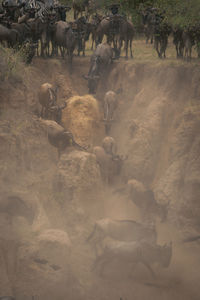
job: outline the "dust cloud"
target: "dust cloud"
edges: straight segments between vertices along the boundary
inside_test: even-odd
[[[120,61],[112,66],[109,76],[100,82],[95,98],[88,96],[87,84],[81,75],[87,74],[89,59],[78,59],[74,61],[74,74],[69,75],[65,66],[58,59],[46,60],[36,59],[23,78],[21,82],[10,82],[0,86],[1,93],[0,142],[0,186],[1,190],[0,211],[0,296],[10,295],[22,300],[32,299],[39,300],[47,299],[58,300],[70,299],[149,300],[194,300],[199,299],[200,244],[198,240],[188,243],[183,243],[184,238],[199,235],[200,224],[199,219],[200,207],[199,203],[200,167],[199,148],[200,144],[199,131],[200,120],[199,105],[199,89],[200,71],[194,66],[172,66],[157,64],[142,64]],[[148,269],[142,264],[132,265],[131,259],[113,260],[106,264],[102,275],[95,265],[95,245],[87,240],[94,229],[96,221],[106,218],[114,220],[133,220],[144,223],[140,208],[124,193],[118,192],[131,178],[143,183],[146,188],[153,191],[156,202],[162,205],[169,203],[167,220],[162,223],[158,215],[153,219],[157,234],[157,244],[162,245],[172,243],[172,258],[168,269],[156,264],[151,265],[156,276],[152,276]],[[39,121],[40,108],[37,97],[39,86],[46,81],[58,87],[58,103],[69,102],[63,114],[63,126],[74,131],[77,141],[88,147],[88,151],[79,151],[70,147],[58,158],[56,148],[49,144],[46,132]],[[100,146],[104,135],[102,99],[106,91],[122,89],[110,134],[116,140],[119,155],[127,155],[120,173],[113,178],[112,184],[106,184],[102,178],[99,166],[92,151],[92,146]],[[84,112],[82,117],[81,104]],[[90,110],[92,101],[92,115]]]

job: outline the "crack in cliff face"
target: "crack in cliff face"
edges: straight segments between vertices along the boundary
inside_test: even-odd
[[[79,102],[84,100],[84,96],[87,92],[87,87],[82,75],[87,73],[89,60],[76,59],[73,74],[69,75],[65,67],[57,60],[36,60],[33,65],[26,70],[21,82],[13,83],[8,81],[1,85],[0,105],[1,109],[0,124],[0,184],[1,192],[0,207],[0,240],[1,246],[0,265],[2,271],[0,277],[0,295],[10,294],[25,300],[35,295],[40,299],[64,299],[66,295],[70,299],[117,299],[121,297],[130,299],[134,296],[138,299],[159,299],[161,290],[164,299],[198,299],[199,295],[197,280],[198,276],[198,259],[199,247],[198,242],[182,245],[180,241],[185,237],[199,233],[200,160],[199,155],[200,140],[198,132],[200,123],[199,88],[200,71],[195,67],[186,65],[177,66],[136,64],[129,62],[120,62],[113,65],[108,80],[99,86],[96,96],[98,104],[94,111],[95,117],[90,115],[86,126],[77,120],[73,120],[77,114],[82,117],[80,110],[74,110],[72,120],[67,119],[71,116],[68,106],[65,116],[66,124],[70,124],[78,140],[79,130],[83,141],[87,138],[91,146],[100,144],[104,134],[102,102],[105,91],[123,89],[110,134],[117,141],[119,154],[128,155],[117,182],[123,184],[131,179],[135,179],[154,192],[156,201],[161,204],[169,203],[168,221],[163,224],[156,220],[159,244],[173,240],[173,259],[168,270],[156,269],[158,279],[153,281],[142,267],[137,267],[132,279],[127,277],[127,268],[123,265],[112,265],[103,279],[91,270],[95,259],[95,250],[85,242],[95,223],[99,218],[128,219],[141,220],[140,212],[134,204],[125,200],[123,195],[112,193],[116,186],[106,186],[102,181],[100,170],[93,154],[75,150],[70,148],[58,158],[56,149],[49,144],[46,131],[39,121],[39,115],[41,108],[38,103],[37,92],[41,83],[48,82],[58,86],[58,101],[61,105],[66,100],[80,97]],[[12,214],[1,207],[7,207],[8,199],[13,199],[13,209]],[[94,127],[92,118],[99,119]],[[83,131],[91,130],[92,136]],[[30,223],[30,214],[34,219]],[[150,280],[149,286],[144,284]]]

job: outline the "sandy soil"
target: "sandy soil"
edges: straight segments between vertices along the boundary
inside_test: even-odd
[[[0,296],[10,294],[21,300],[29,299],[34,296],[35,300],[50,299],[90,299],[179,300],[199,300],[200,294],[198,285],[200,266],[199,254],[200,246],[199,240],[183,244],[183,239],[200,233],[199,217],[200,213],[199,195],[200,161],[199,156],[200,150],[199,127],[200,123],[199,90],[200,73],[197,66],[185,64],[174,65],[151,62],[146,63],[121,60],[113,64],[109,74],[99,85],[96,98],[98,108],[91,114],[90,107],[86,106],[84,118],[87,122],[86,127],[83,123],[79,134],[84,139],[88,138],[90,144],[100,144],[104,134],[102,115],[102,100],[105,92],[110,89],[116,91],[119,87],[123,89],[110,134],[116,139],[119,154],[129,155],[120,174],[112,186],[103,185],[99,167],[93,154],[69,149],[58,159],[56,149],[49,144],[45,130],[40,124],[38,115],[41,108],[38,103],[37,92],[41,83],[50,82],[55,86],[59,85],[58,102],[62,103],[74,96],[87,101],[87,85],[82,75],[87,74],[89,66],[89,58],[74,58],[74,70],[72,76],[68,72],[64,61],[55,59],[49,60],[35,59],[32,66],[25,69],[21,82],[8,82],[0,83],[0,105],[1,109],[0,124],[0,187],[2,192],[0,202],[0,241],[1,255]],[[155,280],[141,264],[131,271],[131,262],[112,262],[106,268],[102,278],[97,270],[92,270],[95,259],[94,247],[85,241],[93,229],[96,220],[107,217],[115,219],[131,219],[142,221],[139,209],[122,194],[113,193],[119,185],[126,183],[129,179],[136,179],[153,190],[158,203],[170,202],[167,222],[163,223],[157,218],[155,219],[159,245],[172,241],[173,251],[171,263],[167,270],[157,265],[153,266],[156,276]],[[33,223],[29,218],[26,211],[19,207],[22,201],[33,214]],[[87,116],[97,118],[99,124],[95,126],[88,122]],[[80,123],[73,121],[73,128],[77,138]],[[14,202],[12,211],[7,208],[8,198]],[[70,106],[65,114],[66,124],[69,124]],[[80,113],[79,109],[73,112],[73,118]],[[89,140],[88,130],[93,134]]]

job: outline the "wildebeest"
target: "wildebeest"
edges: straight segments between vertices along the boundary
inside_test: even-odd
[[[177,26],[174,28],[173,29],[173,42],[176,48],[177,58],[182,58],[183,56],[184,45],[183,36],[183,29]]]
[[[102,142],[102,146],[107,154],[109,154],[113,156],[116,155],[117,149],[117,147],[116,142],[114,138],[110,136],[106,136],[103,140]]]
[[[98,163],[100,168],[102,179],[105,183],[109,183],[111,178],[110,173],[112,173],[110,166],[112,161],[111,162],[112,157],[110,155],[106,154],[105,149],[104,151],[103,147],[97,146],[93,148],[93,153],[95,154],[97,163]]]
[[[98,254],[97,252],[102,250],[104,240],[108,237],[116,240],[128,242],[135,241],[141,241],[141,240],[152,243],[156,243],[157,237],[157,233],[155,227],[139,223],[133,220],[114,220],[108,218],[102,219],[95,222],[94,228],[92,232],[86,240],[94,243],[95,249],[96,254]]]
[[[136,241],[130,242],[117,241],[113,239],[108,239],[105,244],[103,251],[96,259],[94,265],[94,269],[99,268],[100,275],[103,275],[103,272],[106,266],[107,267],[109,263],[113,262],[115,259],[119,263],[127,264],[127,267],[132,265],[131,270],[139,263],[143,264],[149,271],[152,276],[155,277],[155,274],[153,270],[151,265],[155,263],[159,264],[161,267],[165,268],[169,267],[171,261],[172,255],[172,242],[168,245],[166,244],[162,246],[150,243],[144,242],[140,242]]]
[[[106,152],[103,147],[97,146],[93,148],[93,152],[96,156],[97,163],[99,164],[102,177],[103,181],[107,184],[108,184],[112,183],[119,174],[120,174],[123,163],[126,158],[126,157],[121,156],[116,154],[112,154],[106,153]]]
[[[123,17],[119,15],[112,15],[114,16],[107,17],[102,19],[98,26],[96,30],[96,43],[98,44],[102,43],[104,35],[108,36],[107,37],[107,43],[111,45],[113,44],[114,49],[115,53],[115,57],[118,58],[119,56],[118,43],[118,39],[120,32],[120,26],[123,20]]]
[[[106,43],[103,43],[98,45],[91,58],[90,67],[88,74],[89,75],[84,76],[84,78],[88,80],[88,83],[89,93],[94,94],[96,91],[99,80],[104,72],[105,75],[107,71],[108,72],[109,67],[112,63],[113,59],[113,51],[111,47],[111,46]]]
[[[81,51],[82,53],[82,55],[85,56],[85,44],[88,37],[88,31],[87,33],[88,24],[86,18],[83,16],[72,22],[70,22],[70,25],[72,29],[75,36],[77,49],[78,51],[78,56],[80,56]]]
[[[194,47],[195,41],[195,35],[194,30],[195,32],[194,28],[190,27],[186,29],[185,29],[182,34],[183,43],[184,47],[184,57],[188,60],[192,59],[191,58],[192,50],[193,45]]]
[[[73,0],[73,4],[72,5],[74,12],[74,19],[76,20],[78,17],[80,13],[82,17],[82,14],[85,10],[87,15],[89,0],[79,1],[81,0]]]
[[[117,94],[113,91],[107,91],[104,97],[103,106],[104,116],[105,128],[106,134],[108,134],[111,127],[111,123],[113,120],[113,115],[118,105],[118,103]]]
[[[41,85],[38,93],[39,103],[40,103],[42,107],[41,116],[42,118],[56,121],[59,125],[61,123],[62,115],[62,111],[66,106],[67,104],[65,103],[61,105],[58,105],[57,102],[57,94],[58,86],[54,89],[52,85],[48,83],[45,83]]]
[[[107,42],[109,42],[109,33],[110,23],[110,19],[108,18],[103,18],[98,25],[96,31],[96,40],[97,44],[101,44],[103,40],[104,35],[108,36],[107,37]]]
[[[147,44],[150,39],[151,45],[153,42],[154,33],[155,27],[155,21],[156,23],[155,16],[155,9],[153,8],[149,8],[144,11],[143,10],[141,14],[142,16],[142,20],[144,28],[144,33],[146,38],[146,42]]]
[[[56,47],[59,47],[62,55],[64,58],[65,51],[66,49],[69,60],[69,66],[71,71],[72,69],[72,65],[73,53],[75,48],[76,42],[75,36],[72,30],[72,29],[68,23],[63,21],[58,21],[56,24],[56,26],[53,39],[52,41],[54,52],[55,52]]]
[[[18,32],[16,30],[7,28],[4,26],[0,24],[0,43],[5,42],[7,42],[7,46],[12,47],[13,47],[17,44],[19,35],[18,36]]]
[[[130,48],[130,55],[132,59],[133,57],[132,46],[133,38],[135,34],[135,30],[133,25],[131,21],[123,19],[122,19],[120,23],[119,32],[119,54],[117,55],[120,55],[121,51],[121,49],[123,41],[124,41],[125,45],[125,49],[126,55],[125,53],[125,58],[128,59],[128,48]]]
[[[168,43],[168,37],[171,31],[171,30],[170,26],[166,23],[165,22],[161,22],[161,23],[156,24],[155,28],[154,37],[154,45],[157,52],[159,58],[166,58],[166,51]]]
[[[48,140],[51,145],[57,148],[58,153],[58,157],[60,157],[61,153],[68,147],[70,147],[72,146],[79,150],[83,151],[87,151],[87,149],[86,149],[77,143],[76,142],[71,132],[67,131],[60,125],[56,122],[51,120],[41,120],[41,122],[44,126],[48,136]]]
[[[96,31],[99,24],[103,18],[102,16],[96,13],[96,14],[92,16],[92,20],[91,21],[88,25],[88,39],[90,34],[92,35],[92,41],[91,50],[93,50],[94,46],[94,42],[97,47],[97,36]]]
[[[56,105],[57,95],[57,89],[54,89],[52,85],[48,83],[45,83],[41,85],[39,89],[38,94],[39,103],[41,104],[42,108],[41,113],[41,117],[46,119],[51,118],[49,108]]]

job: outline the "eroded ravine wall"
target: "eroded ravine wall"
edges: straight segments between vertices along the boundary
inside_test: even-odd
[[[86,83],[82,77],[82,73],[87,73],[89,60],[76,64],[72,76],[69,76],[65,65],[56,60],[37,60],[30,68],[22,82],[1,84],[0,146],[0,174],[1,204],[7,203],[7,199],[11,196],[22,199],[33,213],[33,223],[29,224],[26,218],[18,216],[13,211],[12,224],[7,213],[1,211],[0,220],[4,224],[0,228],[2,251],[1,255],[0,296],[11,293],[20,299],[24,300],[34,296],[39,299],[63,299],[67,295],[69,299],[116,299],[123,295],[127,295],[128,299],[134,294],[136,298],[160,299],[160,290],[152,290],[130,280],[117,282],[101,279],[92,271],[95,255],[93,250],[85,241],[93,228],[94,220],[106,216],[119,217],[122,209],[120,204],[116,215],[114,211],[117,199],[102,183],[100,171],[93,154],[79,151],[66,151],[59,160],[56,149],[49,144],[46,132],[40,122],[38,116],[37,90],[40,84],[47,81],[60,86],[58,96],[59,104],[77,94],[83,95],[87,93]],[[190,65],[170,66],[159,64],[135,64],[131,62],[121,62],[114,64],[105,86],[100,85],[97,96],[100,108],[102,98],[106,90],[122,88],[119,104],[110,134],[117,140],[119,154],[128,154],[128,159],[124,164],[121,176],[122,182],[135,178],[154,190],[157,202],[165,203],[170,200],[169,213],[169,220],[192,232],[199,228],[199,177],[200,163],[199,158],[200,144],[198,132],[200,119],[199,108],[199,85],[200,73],[197,67]],[[194,292],[180,284],[179,289],[163,290],[163,299],[184,299],[188,299]],[[169,283],[176,268],[174,264],[164,279]],[[16,260],[6,265],[10,257],[14,258],[10,245],[16,254]],[[109,213],[105,214],[105,203],[109,203]],[[167,273],[161,272],[161,278]]]

